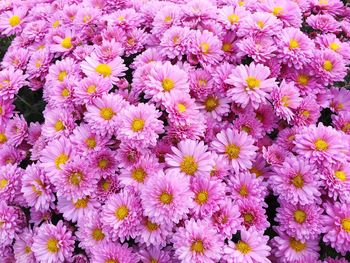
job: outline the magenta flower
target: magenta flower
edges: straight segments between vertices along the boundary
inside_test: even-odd
[[[93,262],[99,263],[114,262],[136,263],[138,262],[138,258],[127,245],[127,244],[122,245],[117,243],[109,242],[96,247],[97,248],[92,250],[92,258]]]

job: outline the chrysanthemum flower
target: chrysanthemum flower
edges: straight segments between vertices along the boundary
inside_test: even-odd
[[[265,214],[266,210],[262,207],[266,207],[267,205],[262,203],[258,203],[254,201],[246,200],[242,200],[237,203],[239,208],[241,218],[243,219],[242,226],[246,229],[253,229],[259,232],[263,232],[266,228],[270,226],[270,224],[267,220],[267,215]]]
[[[288,155],[288,151],[284,148],[276,144],[273,144],[267,148],[263,147],[262,152],[264,158],[268,164],[275,165],[281,165],[284,161]]]
[[[14,242],[13,248],[15,255],[16,260],[19,262],[35,263],[37,262],[35,258],[34,254],[31,248],[33,243],[33,237],[34,233],[33,232],[30,228],[26,228],[16,239],[15,244]]]
[[[237,45],[239,49],[242,54],[242,57],[246,55],[250,57],[257,63],[264,63],[277,55],[274,52],[278,49],[271,37],[256,37],[250,36],[248,37],[243,39],[238,42]]]
[[[218,21],[222,23],[227,30],[236,30],[244,19],[251,14],[243,7],[239,6],[233,7],[235,6],[230,6],[226,5],[228,6],[223,6],[218,12]]]
[[[105,135],[112,136],[115,132],[119,125],[117,115],[119,115],[122,109],[124,109],[128,104],[120,95],[116,94],[107,94],[99,98],[94,99],[91,104],[86,105],[87,110],[84,117],[89,126],[91,127],[94,132],[101,135]]]
[[[172,255],[171,251],[167,250],[163,250],[159,247],[155,246],[151,246],[147,247],[141,248],[139,252],[140,260],[145,263],[153,263],[151,262],[164,263],[171,262],[172,258],[171,253]],[[334,262],[329,262],[332,263]]]
[[[328,203],[324,203],[324,207],[327,214],[323,216],[323,221],[325,225],[325,234],[322,240],[327,244],[329,244],[344,256],[349,251],[350,241],[350,204],[343,203],[337,202],[332,203],[334,204]]]
[[[90,166],[94,171],[96,173],[101,177],[105,178],[111,175],[114,175],[118,166],[117,160],[115,155],[113,151],[107,147],[104,148],[99,151],[95,152],[91,157],[90,155]]]
[[[28,83],[25,80],[27,76],[28,75],[24,75],[23,71],[19,69],[15,69],[14,67],[9,67],[0,71],[0,98],[4,100],[6,100],[13,99],[20,89]]]
[[[303,128],[295,137],[295,148],[296,152],[308,159],[309,159],[311,163],[315,163],[319,165],[333,164],[344,160],[348,145],[347,142],[342,139],[343,134],[333,129],[335,128],[324,126],[321,122],[318,126],[312,125],[308,127]]]
[[[180,57],[186,53],[188,43],[190,39],[190,29],[187,27],[173,26],[164,32],[164,33],[161,38],[160,46],[161,48],[161,53],[167,56],[168,58],[173,59],[177,57]]]
[[[5,201],[6,199],[1,198],[0,205],[0,223],[1,221],[0,230],[0,246],[3,247],[8,246],[6,245],[11,245],[13,240],[21,230],[21,225],[22,223],[17,212],[16,213],[16,208],[11,206],[7,205]]]
[[[17,6],[10,11],[2,12],[2,13],[0,17],[0,26],[1,34],[4,35],[8,36],[19,33],[23,28],[24,22],[25,22],[28,10],[26,7],[22,6],[23,7],[17,7]]]
[[[338,114],[342,112],[349,112],[350,110],[350,91],[346,89],[333,87],[333,88],[330,89],[331,94],[329,104],[330,109],[336,113]]]
[[[158,172],[149,179],[141,190],[141,196],[142,206],[144,210],[144,215],[148,216],[154,223],[161,224],[171,222],[178,223],[190,210],[193,206],[193,194],[190,190],[189,177],[180,173],[170,172],[163,174],[162,172]]]
[[[261,139],[264,135],[263,126],[261,122],[255,117],[253,112],[247,111],[246,113],[240,114],[239,114],[237,119],[235,119],[232,127],[240,132],[244,132],[256,139]]]
[[[55,82],[55,83],[50,90],[46,89],[43,96],[46,101],[51,105],[55,107],[69,108],[72,104],[73,94],[73,88],[76,84],[76,80],[69,76],[70,77],[63,78],[65,79],[61,82]]]
[[[63,262],[66,260],[70,260],[73,254],[74,246],[74,241],[75,239],[71,232],[63,223],[63,221],[59,221],[56,226],[52,224],[46,223],[40,226],[40,227],[34,236],[34,240],[33,244],[31,248],[36,258],[40,262],[45,262],[50,263]]]
[[[241,133],[235,130],[230,129],[226,129],[217,134],[216,139],[212,142],[211,146],[217,153],[224,154],[227,160],[231,163],[232,167],[235,171],[250,169],[252,166],[252,162],[256,154],[257,147],[254,144],[254,139],[250,136],[245,133]]]
[[[284,263],[295,262],[315,262],[319,256],[318,252],[320,249],[319,244],[318,246],[319,240],[317,239],[310,239],[303,242],[299,240],[289,236],[283,232],[277,230],[278,236],[274,237],[271,242],[272,252],[278,262]]]
[[[4,56],[3,60],[0,64],[4,67],[3,68],[15,67],[13,68],[18,69],[24,70],[28,61],[29,57],[29,50],[25,48],[23,48],[13,49],[9,48]]]
[[[85,62],[84,60],[80,65],[82,70],[86,76],[97,75],[101,76],[105,78],[110,79],[112,84],[116,84],[119,79],[119,77],[121,77],[125,75],[124,71],[128,70],[125,66],[121,57],[117,57],[113,60],[108,62],[101,61],[94,53],[90,56],[85,58]]]
[[[37,210],[46,211],[52,206],[55,199],[53,188],[48,179],[46,172],[37,164],[33,164],[27,167],[23,175],[22,180],[22,186],[21,190],[26,201],[29,206],[33,207]]]
[[[322,34],[324,35],[319,35],[315,40],[315,41],[320,47],[332,50],[333,51],[342,56],[345,60],[349,61],[350,57],[350,47],[349,43],[340,41],[335,34]]]
[[[91,251],[92,253],[92,258],[93,262],[98,263],[115,262],[132,263],[137,263],[139,260],[137,255],[133,253],[131,248],[130,247],[129,249],[127,244],[122,245],[114,242],[108,242],[96,247],[96,248]]]
[[[348,112],[341,112],[337,115],[332,115],[332,121],[335,128],[342,131],[346,134],[350,134],[350,113]]]
[[[221,121],[224,116],[228,115],[230,108],[229,104],[230,100],[223,95],[222,95],[218,93],[213,93],[201,98],[200,99],[200,103],[202,104],[203,110],[209,116],[219,121]]]
[[[168,165],[170,170],[183,173],[183,174],[191,176],[208,175],[211,169],[213,162],[208,151],[208,147],[202,142],[198,142],[193,140],[185,140],[178,143],[177,147],[171,147],[172,151],[172,154],[167,154],[165,160]]]
[[[142,217],[142,211],[140,202],[139,198],[133,190],[125,189],[117,194],[112,195],[106,202],[102,208],[101,217],[101,221],[103,225],[105,231],[109,232],[113,240],[118,240],[119,238],[122,242],[130,237],[135,238],[140,230],[140,224]]]
[[[268,258],[271,248],[267,244],[268,240],[268,236],[265,236],[258,232],[253,230],[240,230],[240,240],[236,243],[229,241],[229,244],[224,247],[223,251],[224,255],[223,258],[229,263],[247,262],[256,263],[268,263],[272,262]]]
[[[155,146],[157,139],[160,134],[164,132],[162,120],[157,119],[162,115],[153,105],[140,103],[136,106],[131,105],[131,106],[121,112],[118,118],[120,126],[117,133],[117,138],[122,141],[128,141],[129,143],[144,147]]]
[[[275,219],[275,221],[279,223],[278,230],[285,232],[290,236],[295,238],[301,241],[305,241],[311,239],[317,239],[324,231],[324,227],[322,221],[321,214],[323,213],[323,209],[318,206],[314,204],[302,205],[299,204],[295,205],[288,203],[288,201],[282,201],[279,208],[277,208],[277,213]]]
[[[64,29],[56,31],[56,33],[52,38],[52,42],[50,46],[50,50],[57,53],[65,54],[71,51],[78,43],[77,44],[77,39],[76,32],[73,31],[69,29]]]
[[[319,181],[319,177],[317,173],[317,169],[312,165],[305,159],[300,156],[298,158],[293,156],[288,156],[285,160],[280,166],[276,166],[272,169],[274,170],[269,179],[269,182],[275,194],[282,200],[288,201],[293,204],[301,203],[302,205],[307,204],[311,204],[318,200],[321,194],[319,190],[320,183]]]
[[[220,180],[224,178],[228,175],[230,168],[230,164],[225,157],[225,156],[217,154],[216,152],[211,152],[211,156],[214,163],[213,164],[210,171],[210,176],[215,179],[219,179]]]
[[[7,123],[10,118],[11,118],[13,114],[13,110],[15,109],[14,105],[12,104],[12,100],[6,100],[0,99],[0,125]]]
[[[28,126],[26,121],[23,116],[24,115],[19,115],[15,114],[8,122],[6,126],[6,131],[5,129],[6,135],[8,140],[7,143],[13,146],[19,146],[27,136],[27,134]]]
[[[208,221],[191,219],[185,222],[185,227],[179,227],[173,238],[175,253],[182,262],[198,262],[202,263],[206,262],[219,261],[221,254],[222,241],[216,231],[212,229],[211,225]]]
[[[20,193],[22,183],[21,181],[23,173],[23,170],[15,164],[14,165],[10,164],[6,164],[8,165],[1,166],[0,169],[0,200],[4,200],[8,203],[12,203]]]
[[[308,126],[316,123],[320,116],[320,106],[315,99],[311,96],[308,96],[304,97],[299,106],[295,111],[294,119],[292,122],[293,125],[298,126]]]
[[[319,14],[317,15],[312,15],[307,17],[306,22],[307,24],[315,30],[318,30],[324,33],[336,33],[340,31],[340,23],[332,16],[328,14]]]
[[[76,62],[73,58],[68,57],[60,61],[57,60],[55,63],[50,66],[48,75],[46,77],[46,85],[52,84],[56,84],[58,82],[63,82],[64,79],[68,77],[77,78],[78,78],[79,70],[78,64]]]
[[[119,186],[118,178],[114,175],[116,174],[112,174],[104,178],[102,177],[98,182],[96,190],[94,194],[94,198],[95,198],[102,203],[104,203],[109,197],[115,193],[120,189],[120,184]]]
[[[45,122],[42,127],[42,135],[47,138],[50,139],[54,139],[59,138],[63,136],[66,137],[71,134],[75,126],[74,118],[72,118],[71,114],[72,113],[67,110],[63,109],[61,111],[53,110],[49,110],[45,112],[44,113]]]
[[[260,104],[264,104],[269,97],[269,93],[276,85],[275,78],[268,78],[270,74],[269,68],[260,64],[251,63],[249,66],[244,65],[240,65],[233,69],[231,73],[225,83],[234,86],[227,91],[227,95],[235,102],[241,105],[242,107],[246,107],[250,102],[254,108],[258,108]]]

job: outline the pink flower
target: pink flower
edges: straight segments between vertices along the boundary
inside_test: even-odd
[[[171,27],[165,31],[161,38],[160,46],[162,49],[161,48],[161,53],[165,55],[169,58],[172,59],[176,57],[180,57],[185,54],[190,37],[190,29],[187,27],[173,26]]]
[[[270,224],[267,220],[267,215],[265,214],[266,210],[262,207],[265,206],[266,208],[266,204],[261,203],[257,203],[253,201],[249,200],[242,200],[237,203],[239,208],[240,214],[241,219],[243,219],[242,226],[244,230],[253,229],[261,233],[263,233],[270,225]]]
[[[93,262],[99,263],[114,262],[132,263],[136,263],[139,261],[138,256],[136,256],[128,246],[127,244],[122,245],[117,243],[109,242],[96,247],[97,248],[92,250],[92,258]]]
[[[17,261],[22,262],[35,263],[36,261],[33,251],[31,249],[33,242],[33,238],[34,234],[32,230],[30,228],[26,228],[18,237],[15,242],[13,246],[14,254],[15,252],[15,257]]]
[[[22,183],[21,179],[23,175],[23,170],[15,165],[17,164],[11,165],[13,164],[6,164],[8,165],[0,166],[0,200],[4,200],[8,203],[13,203],[20,193]]]
[[[328,14],[320,14],[316,15],[312,15],[310,16],[306,19],[306,23],[314,29],[319,30],[324,33],[332,33],[339,32],[340,30],[340,23],[332,16]]]
[[[250,36],[248,37],[243,39],[238,42],[237,45],[239,49],[242,54],[242,56],[247,55],[252,58],[255,62],[259,63],[263,63],[276,56],[274,52],[278,49],[271,37],[258,37]]]
[[[235,102],[239,104],[243,107],[245,107],[250,103],[255,109],[259,107],[260,104],[264,104],[269,97],[269,93],[276,85],[275,78],[268,78],[270,74],[269,68],[264,66],[261,64],[256,64],[252,63],[248,66],[244,65],[240,65],[234,68],[225,83],[232,85],[235,88],[231,88],[227,91],[227,95]]]
[[[235,7],[231,6],[223,6],[219,11],[218,17],[218,21],[222,23],[224,27],[228,30],[233,30],[233,31],[240,27],[240,25],[245,19],[245,18],[249,16],[250,14],[244,7],[238,6]]]
[[[23,72],[23,71],[19,69],[15,69],[14,67],[9,67],[0,71],[0,97],[2,100],[6,100],[13,99],[20,89],[27,84],[26,80],[24,80],[28,77]]]
[[[0,18],[0,29],[2,34],[6,36],[9,36],[20,32],[23,28],[23,26],[26,20],[26,17],[28,9],[26,7],[22,6],[23,7],[16,7],[14,8],[10,11],[2,12]]]
[[[2,248],[8,245],[12,245],[13,240],[21,230],[21,223],[22,225],[21,219],[18,214],[15,207],[7,205],[5,201],[1,201],[0,204],[0,222],[2,223],[0,227],[0,245]],[[3,197],[2,200],[4,200]]]

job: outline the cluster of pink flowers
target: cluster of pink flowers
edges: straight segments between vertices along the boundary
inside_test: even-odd
[[[199,263],[219,262],[226,263],[345,263],[350,251],[350,91],[339,85],[346,77],[350,59],[350,9],[339,0],[107,0],[1,0],[0,5],[0,33],[3,38],[13,36],[12,42],[0,64],[0,262],[151,263],[166,263],[170,262]],[[15,108],[15,101],[22,99],[18,94],[20,89],[39,93],[46,104],[42,123],[30,121],[26,115]],[[325,257],[325,247],[337,253],[337,258]],[[323,112],[329,113],[327,122],[323,121]]]

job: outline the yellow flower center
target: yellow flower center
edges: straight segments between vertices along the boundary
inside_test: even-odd
[[[210,45],[208,43],[204,42],[200,44],[201,51],[205,54],[208,54],[209,52]]]
[[[34,193],[35,193],[39,196],[42,195],[42,191],[38,189],[37,189],[35,185],[32,185],[32,189]]]
[[[328,145],[326,141],[322,139],[317,139],[314,143],[314,144],[316,148],[316,150],[321,151],[327,150],[328,149]]]
[[[232,14],[227,17],[230,23],[233,24],[237,23],[239,21],[240,17],[236,14]]]
[[[198,165],[194,158],[191,156],[184,156],[182,162],[180,164],[180,170],[186,174],[188,175],[192,175],[197,171],[198,167]]]
[[[297,188],[302,188],[304,185],[304,180],[301,174],[297,174],[293,179],[292,177],[292,181],[291,179],[293,185]]]
[[[182,103],[178,103],[177,106],[179,112],[182,113],[186,111],[186,106]]]
[[[21,22],[21,20],[19,16],[15,15],[11,17],[10,16],[9,20],[8,20],[11,27],[14,27],[20,24]]]
[[[281,100],[282,104],[284,107],[288,107],[289,105],[289,98],[286,96],[282,96]]]
[[[142,130],[143,130],[144,126],[144,120],[139,118],[135,118],[132,122],[132,126],[131,124],[132,127],[131,127],[134,132],[138,132]]]
[[[252,130],[252,128],[246,125],[243,125],[241,128],[241,130],[247,133],[248,134],[250,134]]]
[[[245,213],[243,214],[244,222],[249,223],[251,223],[253,221],[254,217],[251,213],[247,212],[249,213]]]
[[[243,197],[247,197],[249,193],[246,185],[244,183],[241,188],[239,190],[239,195],[241,195]]]
[[[53,28],[56,28],[60,25],[60,21],[58,20],[56,20],[56,21],[52,23]]]
[[[157,230],[159,227],[159,225],[155,223],[154,223],[148,219],[147,220],[146,225],[147,229],[151,232]]]
[[[257,21],[257,24],[260,29],[262,29],[264,27],[265,23],[262,21]]]
[[[230,43],[223,43],[222,48],[223,51],[226,52],[230,51],[232,46]]]
[[[37,68],[40,68],[41,67],[41,63],[42,61],[38,59],[35,64],[36,69]]]
[[[83,174],[80,172],[76,172],[72,173],[69,179],[69,180],[71,184],[76,186],[79,185],[83,178]]]
[[[67,72],[66,71],[62,71],[60,72],[59,72],[58,76],[58,80],[61,82],[64,80],[67,75]]]
[[[211,112],[213,111],[218,107],[219,103],[218,99],[213,96],[208,96],[204,102],[204,104],[206,111]]]
[[[236,244],[236,249],[243,254],[247,254],[252,250],[250,246],[245,242],[241,240]]]
[[[331,71],[333,69],[333,65],[331,61],[329,60],[325,60],[323,64],[323,69],[327,71]]]
[[[304,243],[300,241],[295,239],[296,238],[290,238],[290,247],[297,252],[299,252],[303,251],[306,247],[306,242]]]
[[[57,253],[59,250],[58,244],[58,240],[53,238],[49,238],[51,239],[48,239],[47,244],[47,248],[49,252],[53,253]]]
[[[248,76],[246,79],[246,83],[248,87],[248,88],[252,89],[259,88],[261,81],[255,78],[256,77]]]
[[[108,164],[108,160],[106,159],[102,159],[98,161],[98,167],[101,169],[105,169],[106,168]]]
[[[199,192],[198,192],[196,196],[195,201],[200,205],[202,205],[207,202],[208,198],[208,192],[204,190]]]
[[[91,94],[96,92],[96,86],[95,85],[91,85],[87,87],[87,93]]]
[[[68,37],[64,38],[61,42],[61,46],[66,49],[70,49],[72,47],[71,38],[72,37]]]
[[[244,6],[245,4],[245,2],[243,1],[239,1],[238,4],[240,6]]]
[[[105,238],[105,234],[103,233],[101,229],[97,228],[93,230],[92,235],[93,239],[97,241],[100,241],[104,239]]]
[[[116,259],[109,259],[104,262],[106,263],[118,263],[120,262]]]
[[[250,169],[249,168],[250,173],[253,173],[257,176],[255,177],[260,177],[263,173],[261,170],[254,166]]]
[[[153,258],[150,260],[150,263],[158,263],[158,260],[157,260]]]
[[[147,174],[144,170],[144,169],[140,167],[138,168],[133,169],[131,174],[133,179],[135,179],[137,182],[142,183],[143,183],[145,178],[147,175]]]
[[[65,128],[65,127],[62,121],[60,120],[59,120],[55,123],[54,127],[57,132],[60,131],[64,130]]]
[[[69,158],[66,154],[63,153],[58,156],[56,158],[54,162],[56,166],[57,169],[60,170],[61,170],[61,166],[60,168],[61,165],[66,163],[67,162]]]
[[[295,211],[294,214],[294,220],[300,224],[304,223],[307,217],[306,213],[302,210],[299,209]]]
[[[85,198],[79,199],[75,202],[73,202],[74,205],[76,209],[86,208],[89,201],[89,197],[87,197]]]
[[[3,110],[1,106],[0,107],[0,116],[3,112]]]
[[[91,20],[92,17],[89,15],[85,15],[83,18],[83,22],[86,23]]]
[[[172,203],[173,199],[173,195],[169,193],[165,192],[162,192],[160,196],[159,197],[159,201],[160,199],[161,203],[168,205],[168,204]]]
[[[239,156],[240,151],[240,147],[234,144],[228,144],[225,148],[225,152],[230,160],[235,159],[237,159]]]
[[[204,248],[202,240],[195,240],[191,245],[191,251],[195,252],[196,253],[202,253],[204,252]]]
[[[64,88],[61,93],[62,96],[64,97],[68,97],[70,95],[70,91],[66,88]]]
[[[111,120],[115,114],[113,111],[113,109],[109,107],[104,107],[106,108],[101,108],[100,111],[100,116],[105,120]]]
[[[277,16],[282,14],[283,10],[283,8],[278,6],[278,7],[273,8],[272,13],[274,16]]]
[[[328,5],[329,1],[328,3],[328,0],[319,0],[319,5]]]
[[[5,134],[4,133],[0,133],[0,144],[2,144],[6,142],[7,140],[7,138]]]
[[[333,50],[333,51],[337,51],[340,47],[341,46],[337,43],[335,42],[333,42],[329,44],[329,48]]]
[[[350,218],[344,218],[343,220],[342,218],[341,225],[342,223],[342,227],[346,232],[350,233]]]
[[[310,116],[310,112],[307,110],[304,110],[304,112],[303,110],[301,114],[303,114],[301,115],[307,118]]]
[[[8,180],[6,179],[1,179],[0,182],[0,189],[4,189],[7,185],[8,184]]]
[[[112,74],[112,70],[110,66],[106,64],[99,64],[95,69],[96,72],[102,75],[104,76],[102,77],[107,77],[111,75]]]
[[[348,122],[344,124],[341,129],[343,132],[348,133],[350,130],[350,123]],[[1,142],[1,133],[0,135],[0,144]]]
[[[345,172],[340,170],[336,171],[335,170],[334,176],[335,174],[335,177],[342,181],[346,181],[347,177]]]
[[[173,80],[169,78],[164,78],[162,82],[162,86],[164,91],[168,92],[170,91],[174,88],[175,84]]]
[[[170,22],[172,20],[171,16],[166,16],[164,19],[165,22]]]
[[[102,180],[100,186],[101,184],[102,189],[105,191],[107,191],[109,188],[111,183],[109,182],[111,181],[106,180]]]
[[[115,212],[115,215],[120,221],[124,219],[128,216],[129,212],[129,209],[126,207],[128,206],[122,205],[120,207],[119,206]]]
[[[289,43],[289,49],[295,49],[300,47],[299,44],[299,42],[295,39],[291,39]]]
[[[25,249],[25,253],[27,254],[31,253],[31,248],[28,246],[26,246]]]
[[[94,137],[90,137],[86,139],[85,142],[88,148],[92,149],[96,147],[97,144],[95,139]]]

